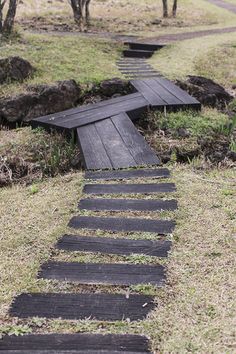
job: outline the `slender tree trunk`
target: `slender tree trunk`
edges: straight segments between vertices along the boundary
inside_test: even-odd
[[[91,0],[71,0],[71,6],[73,11],[75,23],[79,25],[80,29],[83,30],[84,26],[89,25],[89,21],[90,17],[89,7]]]
[[[74,19],[76,23],[76,24],[80,25],[80,23],[82,15],[80,3],[76,0],[71,0],[71,5],[74,17]]]
[[[179,1],[175,0],[173,1],[172,16],[175,17],[176,17],[177,11],[177,2]]]
[[[168,1],[166,0],[162,0],[163,4],[163,17],[166,18],[168,17]]]
[[[3,26],[2,31],[5,34],[9,34],[12,32],[14,24],[14,21],[16,13],[17,4],[17,0],[10,0],[9,2],[9,6]]]
[[[85,10],[86,24],[89,25],[90,23],[90,12],[89,8],[91,0],[86,0],[86,5],[84,6],[86,6]]]

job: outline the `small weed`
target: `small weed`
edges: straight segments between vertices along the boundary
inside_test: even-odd
[[[236,193],[232,190],[226,189],[223,189],[222,192],[223,195],[226,196],[232,196]]]
[[[26,334],[28,334],[32,332],[32,330],[29,326],[25,325],[7,325],[0,328],[0,336],[7,335],[12,336],[10,335],[20,336]]]
[[[31,195],[33,195],[39,192],[39,189],[37,185],[33,184],[32,187],[31,185],[29,191]]]

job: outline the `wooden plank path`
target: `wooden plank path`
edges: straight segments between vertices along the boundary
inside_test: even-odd
[[[153,169],[149,168],[150,169],[138,169],[122,170],[100,171],[86,171],[85,173],[85,177],[86,179],[95,180],[116,180],[129,179],[146,178],[150,178],[154,179],[159,178],[166,178],[170,177],[170,171],[166,168],[157,168]]]
[[[146,354],[150,353],[149,348],[149,342],[146,337],[137,335],[115,335],[109,334],[105,335],[97,334],[91,334],[78,333],[74,334],[41,334],[35,335],[31,334],[22,336],[5,336],[0,342],[0,352],[7,354],[32,354],[30,353],[39,354],[84,354],[84,353],[91,354],[119,354],[117,353],[132,354],[141,353]]]
[[[82,236],[76,235],[65,235],[57,242],[56,247],[59,249],[69,251],[95,252],[99,252],[105,254],[129,255],[134,254],[143,254],[151,256],[162,257],[167,257],[172,245],[171,241],[165,240],[136,240],[121,238],[97,237]]]

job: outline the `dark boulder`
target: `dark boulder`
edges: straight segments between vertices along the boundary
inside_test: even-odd
[[[95,86],[94,87],[93,92],[94,90],[94,93],[107,97],[111,97],[118,94],[123,95],[127,94],[131,92],[131,89],[129,81],[124,80],[117,78],[112,78],[114,79],[106,80],[102,81],[99,85]]]
[[[200,102],[204,105],[207,106],[220,109],[224,109],[229,103],[233,98],[223,87],[216,83],[212,80],[204,77],[198,76],[188,76],[188,78],[185,82],[177,80],[177,85],[194,97]]]
[[[0,100],[0,122],[28,122],[34,118],[58,112],[71,108],[76,105],[80,97],[81,90],[79,85],[73,80],[69,80],[65,81],[61,81],[49,86],[45,85],[34,86],[28,87],[28,92],[14,97],[6,98]]]
[[[0,60],[0,84],[3,84],[4,82],[17,81],[22,82],[23,80],[28,78],[32,75],[35,70],[30,63],[26,60],[16,56],[17,57],[12,57],[1,59]]]

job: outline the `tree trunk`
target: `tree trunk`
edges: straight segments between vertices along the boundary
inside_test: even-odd
[[[162,0],[163,4],[163,17],[166,18],[168,17],[168,1],[166,0]]]
[[[3,33],[8,35],[9,34],[12,32],[14,24],[14,21],[16,13],[17,4],[17,0],[10,0],[9,3],[9,7],[3,24],[2,31]]]
[[[77,1],[79,0],[71,0],[71,6],[73,11],[74,19],[76,24],[80,25],[82,14],[81,9],[80,2]]]
[[[89,25],[90,14],[89,11],[89,7],[91,0],[71,0],[71,6],[73,11],[75,23],[79,25],[80,29],[83,30],[84,25]]]
[[[177,2],[179,1],[175,0],[173,1],[172,16],[175,17],[176,17],[177,11]]]
[[[86,0],[86,5],[84,6],[86,6],[85,10],[86,24],[89,25],[90,23],[90,12],[89,8],[91,0]]]

